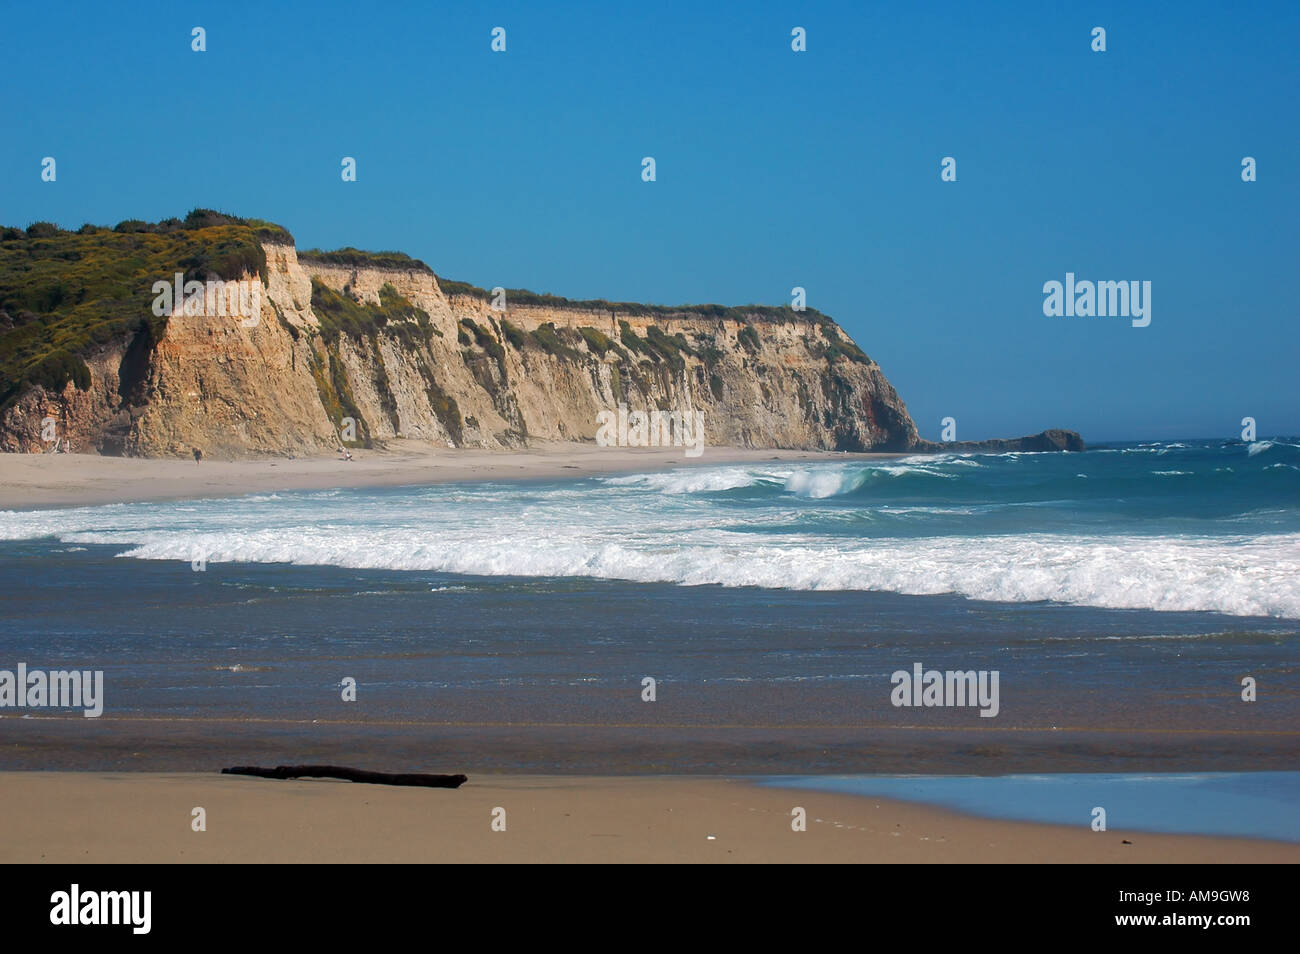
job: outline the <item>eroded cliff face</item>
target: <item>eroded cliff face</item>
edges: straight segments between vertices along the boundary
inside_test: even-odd
[[[6,450],[43,450],[41,420],[52,417],[75,451],[150,456],[190,455],[195,448],[216,458],[331,452],[341,441],[377,447],[407,437],[459,447],[525,446],[530,439],[595,440],[600,412],[619,408],[691,415],[701,411],[707,445],[858,450],[907,450],[919,437],[902,401],[876,365],[825,316],[785,311],[781,317],[720,308],[715,313],[534,300],[497,310],[485,293],[449,282],[447,293],[427,270],[341,265],[299,256],[291,245],[266,244],[267,270],[255,322],[250,315],[210,317],[173,312],[156,342],[146,330],[86,357],[92,386],[50,393],[37,386],[11,405],[0,420],[0,445]]]

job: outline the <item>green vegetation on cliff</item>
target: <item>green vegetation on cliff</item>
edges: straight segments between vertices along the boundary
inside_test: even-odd
[[[870,364],[870,359],[856,344],[851,341],[841,338],[834,325],[826,324],[821,329],[828,342],[822,355],[829,361],[833,361],[835,358],[843,356],[854,362],[864,364]]]
[[[677,333],[670,336],[654,324],[646,328],[646,337],[642,338],[632,329],[627,321],[619,320],[620,341],[632,352],[644,355],[654,362],[665,361],[675,369],[680,371],[685,365],[684,354],[693,356],[697,353],[687,342],[684,335]],[[747,325],[744,331],[753,331]]]
[[[492,333],[479,325],[471,318],[460,319],[459,323],[462,328],[467,329],[472,333],[474,342],[497,362],[503,382],[507,375],[504,348]]]
[[[576,329],[586,342],[589,349],[603,358],[611,349],[625,356],[625,352],[603,333],[597,329],[587,326]]]
[[[333,290],[318,279],[312,279],[312,308],[320,324],[322,339],[333,345],[341,333],[358,341],[374,336],[381,330],[396,337],[407,347],[419,341],[427,341],[434,332],[429,315],[397,292],[392,285],[386,284],[379,291],[379,304],[368,302],[358,302]]]
[[[675,318],[706,319],[737,322],[743,326],[738,333],[740,344],[752,355],[761,349],[760,336],[754,326],[755,322],[809,322],[820,329],[826,341],[809,341],[809,351],[831,363],[840,359],[870,365],[870,359],[855,343],[842,337],[832,319],[815,309],[795,310],[792,306],[695,304],[671,306],[603,300],[578,300],[522,289],[505,289],[506,308],[538,307],[596,312],[620,321],[620,341],[629,351],[680,370],[684,365],[684,355],[696,355],[681,334],[668,335],[657,326],[649,326],[646,338],[638,337],[618,315],[656,318],[667,322]],[[364,252],[350,247],[331,252],[312,251],[299,253],[300,260],[381,269],[414,269],[434,274],[425,263],[398,252]],[[533,343],[548,353],[569,359],[576,351],[547,323],[528,334],[502,317],[502,336],[516,348]],[[491,302],[493,295],[488,289],[434,275],[444,295]],[[612,347],[625,359],[628,353],[596,329],[588,326],[578,329],[590,351],[603,357]],[[466,345],[472,336],[460,331]]]
[[[514,325],[503,317],[500,323],[504,336],[510,344],[516,348],[522,348],[527,340],[527,334],[521,329]]]
[[[72,232],[48,223],[35,223],[26,229],[0,228],[0,407],[6,406],[32,385],[59,392],[70,382],[83,389],[89,387],[90,377],[84,358],[105,344],[143,334],[149,342],[160,339],[166,318],[153,316],[154,282],[172,282],[177,271],[187,280],[236,279],[245,274],[267,275],[262,241],[292,241],[291,235],[277,225],[201,209],[190,212],[184,220],[170,219],[154,224],[130,219],[112,228],[87,224]]]
[[[547,322],[540,325],[530,333],[530,338],[543,350],[562,359],[576,361],[581,359],[581,355],[574,346],[574,342],[564,340],[573,333],[569,328],[563,328],[557,329],[553,322]]]
[[[685,355],[696,354],[680,334],[668,335],[656,326],[649,327],[646,339],[636,335],[619,315],[662,319],[666,322],[676,318],[711,319],[741,323],[738,339],[748,353],[757,354],[761,347],[759,334],[753,325],[757,322],[808,322],[819,327],[827,341],[810,343],[810,351],[830,362],[843,358],[856,363],[870,364],[870,359],[857,345],[841,336],[833,320],[815,309],[796,311],[790,306],[745,305],[727,306],[712,304],[668,306],[603,300],[574,300],[550,294],[540,294],[524,289],[505,289],[507,309],[518,307],[540,307],[598,312],[617,319],[622,330],[620,340],[627,349],[657,362],[664,361],[676,369],[682,367]],[[488,302],[492,297],[488,290],[466,283],[438,277],[439,286],[447,297],[460,296]],[[594,328],[584,327],[579,330],[592,352],[603,356],[612,346],[625,358],[627,353]],[[533,340],[549,353],[568,356],[569,348],[552,334],[532,332]],[[518,348],[524,344],[524,333],[503,318],[502,325],[506,339]]]
[[[379,303],[357,301],[336,292],[318,279],[312,279],[312,309],[319,322],[321,343],[329,360],[330,376],[315,372],[317,387],[326,410],[337,426],[342,417],[349,416],[357,419],[358,443],[371,446],[369,427],[362,420],[341,367],[338,351],[341,337],[346,337],[358,343],[366,342],[372,359],[371,382],[380,404],[394,431],[400,431],[400,421],[396,401],[378,340],[381,333],[396,338],[404,349],[417,348],[430,340],[435,330],[428,314],[411,303],[390,284],[383,285],[379,292]]]
[[[446,429],[454,443],[459,446],[463,441],[463,422],[457,402],[443,389],[426,363],[422,359],[417,361],[417,366],[426,384],[426,394],[433,412]]]
[[[761,349],[761,343],[756,333],[752,327],[747,326],[740,329],[737,336],[739,343],[751,354],[755,354]]]
[[[325,411],[339,434],[340,443],[368,448],[374,446],[368,426],[355,402],[342,362],[337,353],[337,346],[325,345],[323,358],[319,350],[312,351],[310,369]],[[342,434],[344,417],[353,419],[356,440],[344,442]]]
[[[518,306],[558,308],[594,311],[610,315],[668,318],[678,317],[705,318],[743,322],[762,320],[778,322],[810,322],[820,324],[831,323],[831,318],[814,309],[796,311],[789,305],[778,306],[762,305],[727,306],[716,304],[677,305],[673,306],[627,302],[612,302],[604,299],[576,300],[547,293],[543,294],[524,289],[505,289],[507,310]],[[444,295],[468,297],[486,301],[493,297],[488,290],[467,283],[436,276]],[[378,253],[386,256],[394,253]]]
[[[317,249],[301,251],[297,253],[300,262],[310,262],[347,267],[387,270],[418,271],[432,275],[433,271],[428,265],[401,252],[392,251],[370,252],[349,247],[328,252]]]

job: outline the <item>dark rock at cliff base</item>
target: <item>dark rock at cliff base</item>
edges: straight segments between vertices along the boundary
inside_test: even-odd
[[[982,441],[938,442],[920,440],[911,448],[914,452],[931,453],[1043,452],[1064,451],[1081,452],[1086,449],[1084,441],[1077,432],[1059,429],[1049,429],[1034,435],[1011,439],[999,439]]]

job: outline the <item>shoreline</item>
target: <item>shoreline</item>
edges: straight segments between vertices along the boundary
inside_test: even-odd
[[[394,787],[325,780],[269,780],[217,774],[2,772],[0,794],[8,809],[0,819],[0,842],[8,861],[22,863],[437,862],[666,863],[853,862],[920,863],[1292,863],[1300,860],[1300,845],[1260,839],[1153,833],[989,819],[912,803],[864,796],[773,788],[734,778],[477,775],[457,790]],[[192,831],[193,809],[203,808],[207,830]],[[794,808],[806,811],[806,831],[792,829]],[[492,830],[494,811],[505,809],[506,831]]]
[[[572,442],[541,442],[522,450],[450,449],[426,442],[406,441],[396,450],[355,450],[351,462],[329,455],[300,458],[190,461],[181,459],[111,457],[89,454],[34,454],[0,453],[0,510],[38,510],[126,503],[238,497],[245,494],[432,485],[446,483],[547,480],[707,466],[780,462],[820,462],[896,459],[909,454],[708,447],[700,457],[686,458],[683,448],[624,448]]]

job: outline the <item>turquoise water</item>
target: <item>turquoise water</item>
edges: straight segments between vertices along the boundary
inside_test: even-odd
[[[1300,842],[1300,772],[1257,772],[1176,774],[1088,773],[994,776],[827,776],[769,779],[767,784],[926,803],[969,814],[1005,819],[1091,827],[1094,807],[1105,808],[1107,830],[1235,836]]]

